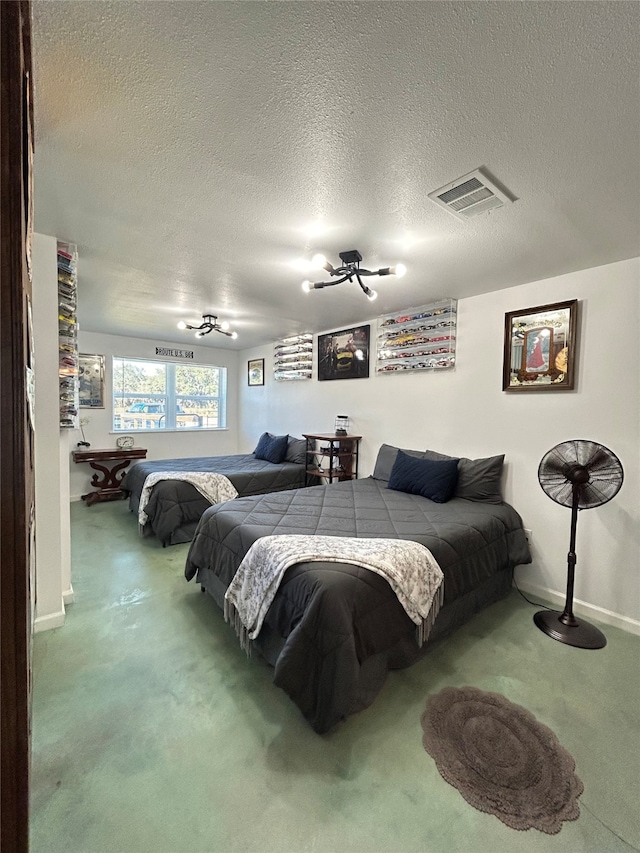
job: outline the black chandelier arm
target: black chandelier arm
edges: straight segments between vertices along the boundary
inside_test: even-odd
[[[354,265],[350,265],[332,269],[334,270],[329,274],[334,275],[344,274],[348,277],[354,274],[364,276],[382,276],[391,274],[391,270],[389,267],[376,270],[370,270]]]
[[[187,324],[186,327],[187,330],[194,330],[201,333],[200,337],[204,336],[215,330],[215,331],[230,337],[232,337],[233,333],[229,331],[223,329],[217,325],[213,324],[206,323],[199,326],[194,326]]]
[[[343,276],[347,277],[352,274],[352,268],[348,266],[343,266],[335,268],[331,266],[330,270],[325,267],[331,276],[345,275]],[[346,280],[344,277],[342,281]]]
[[[361,270],[355,273],[358,283],[365,295],[371,300],[375,299],[376,295],[375,291],[372,291],[368,286],[364,284],[360,277],[360,273],[363,271]]]
[[[340,284],[347,280],[351,280],[353,274],[350,272],[341,278],[334,281],[320,282],[313,283],[313,289],[320,289]]]

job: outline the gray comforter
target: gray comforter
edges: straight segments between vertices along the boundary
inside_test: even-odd
[[[253,454],[235,454],[235,455],[143,461],[133,466],[127,473],[120,488],[129,493],[129,507],[137,516],[142,489],[146,478],[151,473],[166,471],[182,471],[213,472],[222,474],[228,478],[237,490],[239,496],[258,495],[305,486],[305,465],[288,462],[276,464],[255,458]],[[145,533],[157,536],[164,545],[190,542],[201,515],[212,505],[192,484],[177,480],[165,480],[157,483],[153,488],[145,511],[148,517]]]
[[[432,639],[467,620],[474,612],[509,591],[513,566],[532,560],[519,515],[509,504],[492,504],[455,499],[441,505],[419,496],[387,489],[387,482],[370,478],[235,500],[209,508],[201,519],[189,551],[185,569],[187,581],[195,577],[221,604],[225,591],[251,544],[264,535],[294,533],[411,539],[429,547],[444,573],[444,605],[432,630]],[[388,669],[412,663],[419,656],[414,627],[385,580],[374,573],[350,564],[311,562],[288,568],[256,644],[275,668],[274,681],[287,692],[316,731],[325,732],[343,718],[369,704],[382,687]]]

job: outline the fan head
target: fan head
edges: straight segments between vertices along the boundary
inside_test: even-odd
[[[584,509],[597,507],[609,501],[617,494],[623,483],[623,469],[619,459],[611,450],[599,443],[587,440],[572,440],[558,444],[544,455],[539,465],[538,476],[541,487],[550,498],[560,504],[569,507],[573,505],[575,491],[578,497],[578,509]]]

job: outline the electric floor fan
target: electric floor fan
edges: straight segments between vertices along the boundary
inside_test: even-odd
[[[575,547],[578,511],[598,507],[608,502],[617,494],[623,483],[623,469],[619,459],[611,450],[601,444],[586,440],[572,440],[560,443],[546,453],[539,464],[538,477],[542,489],[552,500],[571,509],[570,542],[568,556],[566,603],[563,611],[541,610],[534,615],[534,623],[547,635],[560,642],[581,648],[596,649],[606,646],[606,638],[598,628],[585,621],[576,619],[573,613],[573,595],[576,559]]]

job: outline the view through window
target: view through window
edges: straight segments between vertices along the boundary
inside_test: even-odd
[[[184,429],[188,430],[217,429],[226,427],[226,368],[198,365],[125,358],[113,356],[113,431],[135,431]]]

